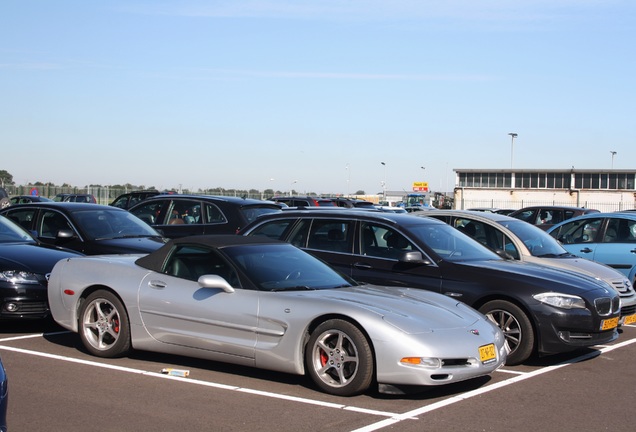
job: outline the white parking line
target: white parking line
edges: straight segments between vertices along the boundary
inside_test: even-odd
[[[206,381],[167,375],[160,373],[102,363],[70,357],[46,353],[14,347],[0,345],[0,350],[10,351],[86,365],[142,375],[157,378],[177,380],[186,383],[239,392],[330,408],[343,410],[385,417],[382,421],[357,429],[351,432],[372,432],[398,423],[405,420],[417,419],[422,415],[430,412],[498,389],[549,372],[598,356],[600,350],[601,354],[636,343],[636,338],[624,341],[611,346],[597,347],[598,351],[589,353],[559,364],[548,366],[529,372],[520,372],[502,369],[497,372],[516,374],[517,376],[431,404],[401,414],[367,409],[358,407],[303,398]],[[61,334],[70,332],[56,332],[58,333],[34,334],[0,339],[0,343],[5,342]]]
[[[370,410],[365,408],[327,402],[304,398],[251,389],[194,379],[172,376],[150,371],[107,364],[94,361],[78,359],[76,358],[41,352],[14,347],[0,345],[0,350],[10,351],[19,353],[86,365],[142,375],[157,378],[177,380],[185,383],[210,387],[262,396],[318,406],[355,412],[391,418],[400,415],[397,413],[374,410]],[[45,336],[44,334],[32,335],[0,339],[0,342],[12,341]],[[50,333],[46,335],[61,334],[59,333]]]
[[[407,419],[411,419],[446,406],[469,399],[506,386],[546,373],[598,356],[598,352],[592,352],[556,365],[546,367],[496,383],[443,400],[399,415],[353,431],[351,432],[372,432],[395,424]],[[636,343],[636,339],[631,339],[620,343],[598,349],[602,354],[631,344]]]

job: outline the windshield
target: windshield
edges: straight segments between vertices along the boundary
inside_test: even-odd
[[[13,243],[17,242],[36,243],[32,236],[20,226],[12,221],[8,219],[4,216],[0,216],[0,243]]]
[[[526,246],[532,255],[538,257],[554,257],[570,254],[561,245],[558,241],[541,229],[526,222],[520,221],[507,221],[499,223],[514,233]]]
[[[355,282],[341,275],[320,260],[293,246],[286,244],[279,245],[248,245],[224,248],[223,250],[260,290],[269,291],[298,290],[317,290],[353,286]]]
[[[253,221],[258,217],[266,214],[279,212],[282,210],[277,206],[269,206],[265,207],[255,206],[247,206],[240,209],[242,213],[248,223]]]
[[[94,240],[99,239],[109,239],[133,237],[159,237],[159,233],[141,220],[127,211],[98,209],[100,210],[89,210],[79,211],[75,213],[77,223],[90,239]]]
[[[490,260],[501,260],[499,256],[469,236],[446,224],[421,224],[423,225],[412,226],[408,228],[418,240],[429,247],[443,259],[454,262],[459,261]]]

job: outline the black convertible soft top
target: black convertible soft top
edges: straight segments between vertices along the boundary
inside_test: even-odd
[[[142,267],[153,271],[160,272],[170,252],[176,247],[182,245],[199,245],[214,248],[221,248],[231,246],[258,244],[288,244],[288,243],[263,236],[244,236],[227,234],[229,235],[203,235],[186,237],[173,239],[169,241],[163,246],[149,254],[136,260],[136,264]]]

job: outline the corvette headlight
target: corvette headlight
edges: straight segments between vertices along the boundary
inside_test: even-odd
[[[10,270],[0,271],[0,281],[7,282],[14,284],[38,284],[39,282],[35,274],[29,272]]]
[[[533,295],[533,298],[540,302],[556,307],[564,309],[585,309],[586,307],[585,302],[582,298],[578,296],[560,293],[543,293],[539,294]]]
[[[439,368],[442,366],[442,362],[439,358],[417,357],[405,357],[400,360],[400,364],[401,363],[408,365],[414,365],[426,367],[431,368]]]

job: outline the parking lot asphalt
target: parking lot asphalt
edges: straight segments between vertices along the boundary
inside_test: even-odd
[[[9,431],[195,431],[316,431],[321,430],[368,432],[379,430],[422,431],[608,431],[633,430],[636,418],[633,406],[636,395],[636,326],[625,327],[615,343],[563,355],[540,358],[523,365],[503,368],[490,376],[451,385],[430,388],[420,393],[406,396],[388,396],[373,392],[350,398],[332,396],[316,391],[308,378],[183,357],[134,351],[128,358],[101,359],[85,353],[77,335],[63,330],[51,322],[27,323],[3,323],[0,332],[0,352],[9,380]],[[190,370],[188,378],[171,377],[160,373],[166,367]]]

